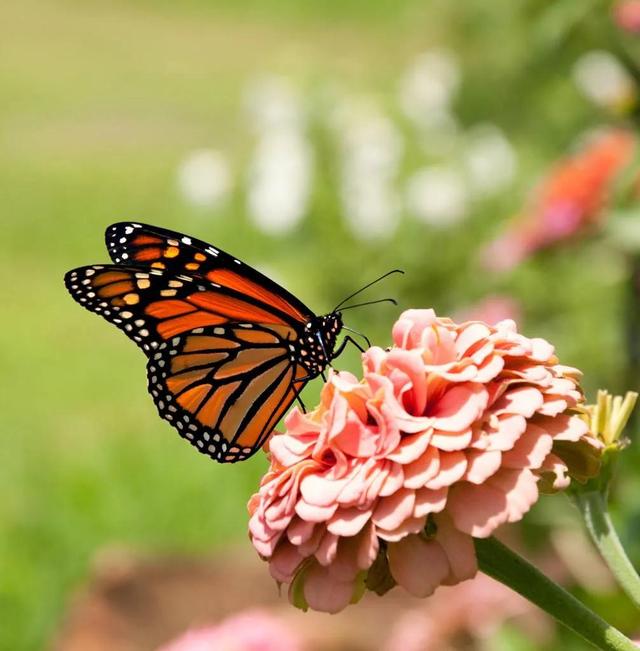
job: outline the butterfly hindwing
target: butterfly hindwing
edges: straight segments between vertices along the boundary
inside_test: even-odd
[[[206,327],[178,335],[163,343],[150,358],[147,366],[149,390],[161,416],[168,421],[201,452],[219,461],[233,462],[247,458],[259,449],[304,385],[306,373],[292,358],[292,349],[280,331],[259,324],[231,325]]]

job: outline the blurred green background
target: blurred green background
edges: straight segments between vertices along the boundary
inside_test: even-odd
[[[432,306],[441,315],[454,314],[490,294],[507,294],[521,304],[523,332],[552,340],[563,362],[584,369],[586,389],[626,390],[627,267],[623,253],[596,237],[535,256],[507,274],[489,274],[479,266],[479,251],[521,207],[551,162],[564,155],[585,129],[623,120],[584,98],[571,72],[580,56],[592,49],[618,50],[622,38],[611,26],[606,2],[367,0],[296,1],[6,0],[0,4],[0,274],[3,279],[0,361],[2,371],[0,457],[0,649],[42,649],[53,636],[73,590],[82,583],[95,550],[117,542],[148,551],[205,552],[232,539],[246,546],[246,502],[267,464],[262,454],[238,466],[219,466],[191,451],[157,415],[145,388],[144,359],[120,333],[77,307],[63,289],[62,274],[72,267],[108,260],[102,237],[106,225],[126,218],[153,223],[205,239],[266,270],[319,314],[380,273],[399,266],[407,273],[369,291],[370,297],[395,296],[400,307],[374,306],[349,313],[348,323],[381,345],[389,345],[391,325],[401,309]],[[252,216],[248,199],[260,131],[260,79],[294,93],[304,125],[296,127],[313,158],[308,194],[295,225],[277,231]],[[377,238],[345,221],[340,182],[349,162],[335,124],[361,103],[392,127],[389,180],[393,226]],[[412,215],[402,191],[417,170],[430,165],[464,168],[466,139],[475,126],[489,123],[500,130],[516,163],[499,189],[466,197],[461,213],[438,225]],[[421,131],[403,106],[399,92],[418,56],[427,51],[446,51],[460,80],[446,107],[446,125]],[[640,561],[640,483],[633,470],[640,456],[632,450],[615,497],[616,515],[635,559]],[[193,199],[176,179],[192,152],[204,149],[217,152],[219,200]],[[547,524],[572,515],[560,496],[533,511],[527,538],[543,542]],[[616,594],[598,598],[601,612],[627,629],[634,620]],[[358,371],[357,355],[350,350],[338,365]],[[304,400],[313,405],[319,386],[310,386]],[[530,648],[511,641],[505,648]],[[558,648],[575,643],[567,636]]]

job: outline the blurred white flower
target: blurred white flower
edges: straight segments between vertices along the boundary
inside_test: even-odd
[[[456,59],[448,52],[435,50],[426,52],[418,56],[405,72],[401,80],[399,92],[400,105],[405,114],[420,127],[427,127],[433,122],[431,114],[442,114],[447,112],[460,83],[461,73]]]
[[[250,217],[257,227],[269,234],[282,234],[294,228],[306,214],[313,180],[314,152],[306,134],[306,117],[303,105],[296,91],[287,79],[276,76],[265,76],[250,82],[245,93],[245,107],[253,128],[258,138],[248,172],[247,206]]]
[[[459,143],[461,129],[457,119],[450,111],[445,110],[426,113],[420,126],[418,132],[418,142],[423,151],[430,157],[436,156],[447,157],[455,153]]]
[[[395,188],[395,184],[403,151],[402,137],[394,124],[370,101],[348,99],[337,106],[330,119],[338,144],[340,156],[340,190],[344,216],[353,234],[362,239],[378,239],[392,236],[397,226],[400,214],[401,203]]]
[[[512,182],[517,168],[517,160],[515,152],[509,141],[501,130],[497,126],[490,124],[484,124],[471,128],[466,137],[466,143],[462,155],[471,191],[475,194],[482,197],[490,196],[502,190]]]
[[[244,106],[251,125],[256,132],[261,133],[271,129],[299,129],[304,127],[305,114],[300,97],[289,81],[285,78],[273,75],[256,78],[247,85],[244,95]]]
[[[454,225],[464,219],[467,215],[468,193],[463,176],[453,168],[445,166],[433,166],[419,169],[408,179],[406,187],[406,199],[408,211],[423,222],[435,227],[446,227]]]
[[[345,215],[348,225],[355,236],[364,240],[370,240],[383,239],[392,236],[397,227],[401,209],[400,201],[395,191],[388,184],[360,183],[356,182],[352,184],[345,184],[342,195]]]
[[[180,163],[177,174],[177,180],[179,189],[184,198],[193,205],[204,207],[217,207],[225,200],[231,188],[232,182],[232,176],[228,162],[221,152],[210,149],[200,149],[192,152]]]
[[[354,123],[342,133],[341,145],[345,166],[350,167],[349,172],[357,171],[382,177],[389,177],[396,174],[403,147],[401,137],[394,124],[383,115],[379,114],[358,122]]]
[[[296,129],[275,129],[264,134],[257,143],[249,169],[247,202],[250,216],[257,227],[269,234],[282,234],[294,228],[306,214],[311,189],[314,160],[313,151],[310,143],[303,132]]]
[[[636,90],[634,81],[626,70],[616,57],[607,51],[595,50],[582,55],[575,63],[573,69],[573,79],[577,86],[584,96],[598,106],[618,110],[626,108],[633,100]]]

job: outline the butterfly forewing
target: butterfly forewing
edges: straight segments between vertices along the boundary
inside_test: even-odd
[[[157,342],[200,327],[221,325],[240,322],[246,323],[265,322],[287,330],[291,339],[296,338],[296,332],[287,322],[286,316],[277,310],[269,310],[267,306],[222,286],[216,287],[205,281],[182,276],[178,278],[169,275],[165,271],[117,265],[98,265],[72,270],[64,279],[73,298],[89,310],[99,314],[122,329],[131,338],[145,350],[146,339]]]
[[[115,325],[148,354],[150,350],[158,347],[162,340],[155,326],[154,320],[144,311],[151,302],[162,299],[160,292],[168,286],[168,281],[161,271],[153,271],[113,265],[93,265],[75,269],[65,274],[65,285],[74,299],[86,309],[99,315]]]
[[[291,324],[305,323],[314,315],[301,301],[261,273],[225,252],[203,241],[155,226],[130,222],[122,222],[111,225],[105,233],[106,244],[113,261],[117,264],[133,264],[160,270],[176,276],[184,275],[224,287],[268,307],[277,312]]]

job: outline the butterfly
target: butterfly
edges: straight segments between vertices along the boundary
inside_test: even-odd
[[[147,356],[148,387],[159,413],[198,450],[219,462],[237,462],[248,458],[263,446],[278,422],[309,381],[322,373],[350,342],[362,349],[348,334],[336,349],[336,341],[344,326],[339,307],[360,291],[354,293],[328,314],[318,316],[285,289],[242,261],[203,241],[159,227],[121,221],[106,228],[105,241],[113,264],[93,265],[73,269],[65,275],[65,285],[76,302],[120,328]]]

